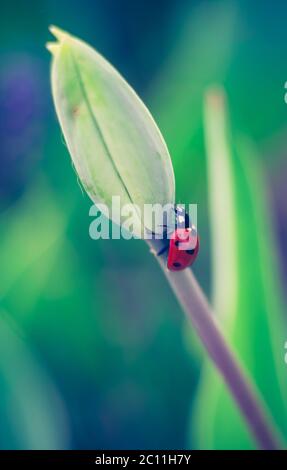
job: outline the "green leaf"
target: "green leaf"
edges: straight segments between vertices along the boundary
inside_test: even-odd
[[[1,448],[11,448],[11,441],[16,449],[59,449],[66,448],[68,444],[66,413],[59,395],[53,383],[45,371],[36,360],[35,356],[27,345],[27,339],[24,334],[5,311],[0,310],[0,372],[1,376],[0,387],[1,399],[0,408],[2,428],[6,431],[0,436]]]
[[[266,186],[258,158],[248,142],[243,139],[232,140],[229,135],[223,92],[219,89],[211,89],[207,94],[205,110],[205,124],[209,187],[209,204],[212,238],[213,262],[213,301],[215,310],[225,330],[226,335],[237,351],[242,361],[251,374],[282,433],[287,439],[287,409],[286,398],[287,394],[286,365],[284,361],[284,342],[287,337],[287,332],[279,290],[279,283],[276,259],[276,247],[272,234],[272,219],[266,196]],[[211,365],[206,363],[192,414],[193,428],[193,436],[199,448],[220,449],[246,449],[253,448],[254,444],[236,407],[220,378]]]
[[[58,201],[50,189],[44,178],[39,178],[38,182],[17,204],[7,211],[5,218],[0,224],[0,253],[2,270],[6,273],[2,278],[0,286],[0,296],[5,306],[10,312],[19,307],[29,315],[38,299],[54,265],[57,261],[58,253],[63,244],[68,221],[68,214],[72,211],[70,207],[66,208],[65,217],[61,212]],[[33,282],[28,282],[28,272],[33,270]]]

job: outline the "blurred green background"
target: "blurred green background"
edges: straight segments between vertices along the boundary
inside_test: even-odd
[[[158,123],[168,144],[174,165],[177,187],[177,202],[197,203],[201,250],[194,272],[210,298],[219,298],[220,278],[229,270],[237,276],[237,299],[226,315],[233,313],[233,327],[226,321],[225,330],[265,397],[282,431],[286,433],[284,390],[287,368],[284,362],[284,342],[287,338],[286,311],[281,293],[286,288],[287,266],[287,164],[286,155],[287,133],[284,83],[287,79],[287,2],[205,1],[62,0],[14,1],[1,3],[0,36],[0,280],[0,449],[87,449],[248,448],[253,446],[228,398],[209,367],[193,333],[144,243],[138,240],[93,241],[89,237],[89,210],[91,203],[80,189],[54,112],[49,83],[50,57],[44,46],[49,37],[48,26],[54,24],[80,37],[95,47],[119,70],[147,104]],[[220,209],[214,194],[228,189],[217,185],[206,155],[203,108],[204,92],[212,84],[220,84],[226,92],[233,136],[228,167],[235,199],[230,214],[224,213],[222,219],[233,217],[238,237],[233,245],[236,261],[231,265],[220,263],[220,252],[225,246],[216,242],[214,216]],[[228,281],[222,291],[230,292]],[[222,301],[219,308],[229,310]]]

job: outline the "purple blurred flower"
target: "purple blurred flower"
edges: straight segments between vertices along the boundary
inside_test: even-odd
[[[0,138],[1,142],[0,159],[1,170],[0,175],[0,207],[4,206],[21,194],[30,176],[40,150],[43,136],[43,123],[46,108],[44,98],[41,64],[34,58],[25,54],[1,57],[0,88]]]

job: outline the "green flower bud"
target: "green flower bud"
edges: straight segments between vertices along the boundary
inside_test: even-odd
[[[53,98],[58,118],[73,162],[81,182],[93,202],[106,204],[111,209],[112,196],[121,196],[121,205],[134,204],[138,206],[142,215],[144,204],[174,204],[175,185],[172,165],[166,145],[161,134],[150,113],[134,91],[116,70],[99,53],[82,41],[52,26],[51,31],[58,41],[47,45],[53,56],[51,77]],[[144,219],[145,228],[151,229],[151,221]],[[144,229],[140,220],[141,229]]]

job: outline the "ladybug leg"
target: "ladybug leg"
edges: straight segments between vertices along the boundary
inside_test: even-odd
[[[153,232],[147,232],[152,234],[152,239],[153,239],[158,243],[155,243],[151,251],[152,251],[155,256],[160,256],[166,252],[169,248],[169,240],[166,235],[166,233],[164,234],[164,238],[161,240],[157,240],[156,238],[156,234]]]
[[[168,250],[169,246],[167,245],[165,246],[155,255],[160,256]]]

